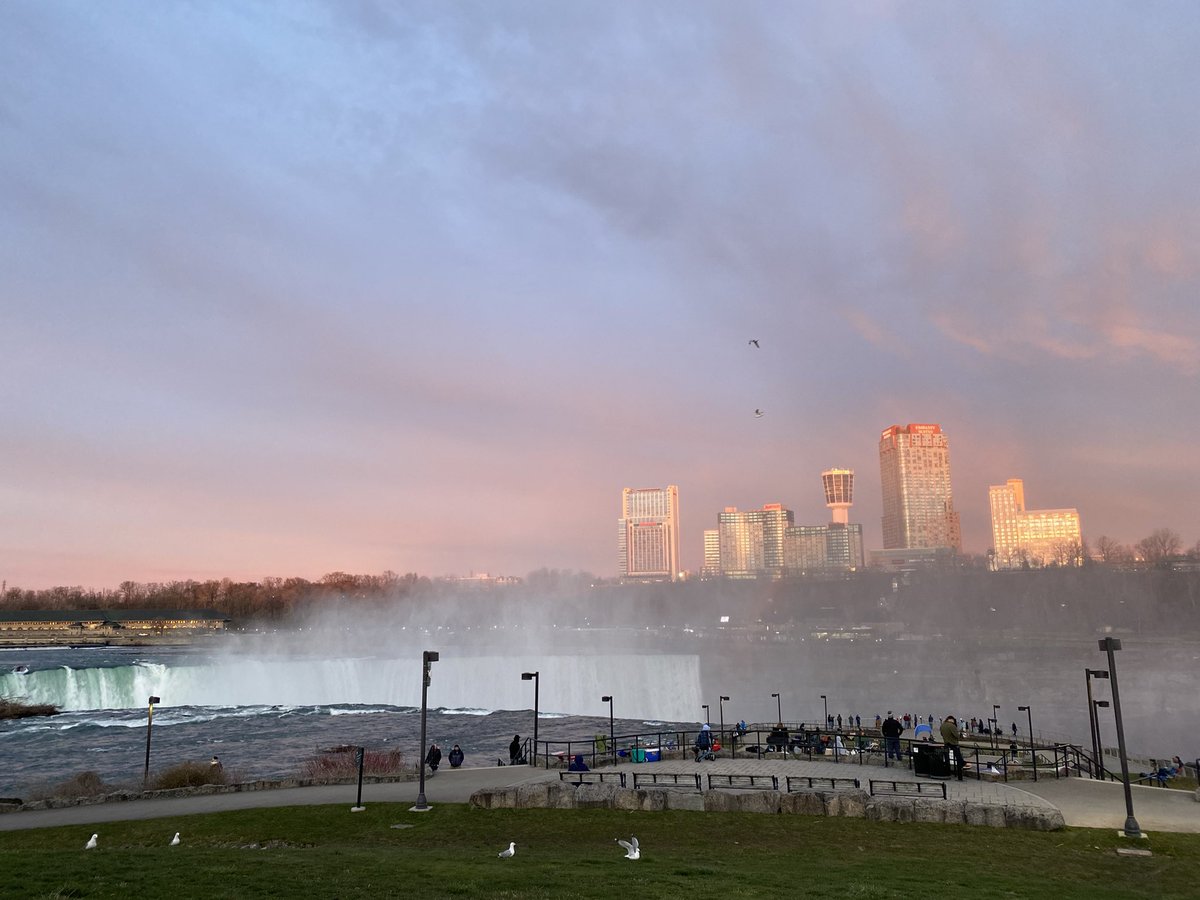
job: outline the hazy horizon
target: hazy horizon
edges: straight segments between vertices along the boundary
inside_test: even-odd
[[[700,570],[703,534],[724,507],[784,503],[802,525],[827,522],[819,472],[834,465],[856,470],[856,506],[868,550],[881,546],[877,438],[889,425],[936,421],[946,430],[966,553],[990,547],[987,486],[1022,477],[1029,508],[1077,507],[1086,540],[1106,535],[1128,545],[1166,526],[1192,548],[1200,538],[1200,156],[1200,5],[1177,2],[1073,4],[831,3],[486,4],[83,4],[18,0],[0,6],[0,272],[3,311],[0,578],[20,588],[379,572],[526,574],[544,567],[615,576],[621,488],[680,485],[682,565]]]

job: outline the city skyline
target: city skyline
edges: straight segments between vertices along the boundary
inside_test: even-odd
[[[0,359],[0,579],[21,587],[376,572],[525,574],[543,567],[612,573],[614,493],[626,485],[679,485],[680,568],[696,573],[717,512],[783,501],[810,522],[823,500],[817,474],[834,464],[857,472],[854,512],[868,549],[882,546],[877,436],[891,422],[940,422],[953,437],[954,497],[965,552],[982,555],[991,544],[988,487],[1019,475],[1046,509],[1078,508],[1089,542],[1103,534],[1128,545],[1165,526],[1193,547],[1200,537],[1200,172],[1200,5],[769,3],[741,9],[718,3],[491,5],[117,5],[19,1],[0,5],[0,192],[0,308],[6,341]]]

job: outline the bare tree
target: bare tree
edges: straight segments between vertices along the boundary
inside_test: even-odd
[[[1182,541],[1179,534],[1168,528],[1158,528],[1152,534],[1138,542],[1136,546],[1141,558],[1152,565],[1177,555],[1182,547]]]
[[[1103,564],[1112,565],[1128,561],[1132,555],[1129,548],[1112,538],[1103,535],[1097,538],[1095,545],[1096,552]]]

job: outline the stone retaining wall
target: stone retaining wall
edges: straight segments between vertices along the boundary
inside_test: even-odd
[[[592,808],[649,811],[682,809],[713,812],[783,813],[816,816],[840,816],[890,822],[927,822],[1019,828],[1043,831],[1059,830],[1066,826],[1061,811],[1051,807],[1013,806],[897,796],[872,796],[864,790],[783,792],[773,791],[712,791],[701,793],[659,788],[629,789],[610,783],[575,785],[565,782],[551,782],[517,787],[483,789],[471,795],[470,806],[483,809],[524,808],[587,809]]]

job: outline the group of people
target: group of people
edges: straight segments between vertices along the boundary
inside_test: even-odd
[[[442,752],[438,745],[434,742],[430,746],[425,758],[425,764],[430,768],[431,772],[436,772],[440,765],[442,757]],[[464,752],[456,742],[449,753],[448,760],[452,768],[459,768],[462,764],[465,758]]]

